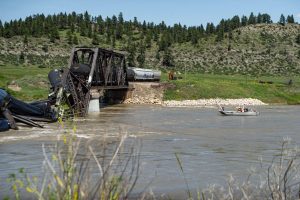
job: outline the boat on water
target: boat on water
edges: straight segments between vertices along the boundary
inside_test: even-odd
[[[239,107],[237,107],[237,110],[228,110],[228,111],[224,109],[224,107],[219,106],[219,111],[222,115],[227,116],[255,116],[259,115],[259,112],[251,108]]]

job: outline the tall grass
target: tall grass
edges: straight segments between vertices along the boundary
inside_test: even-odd
[[[105,135],[100,139],[84,141],[76,137],[76,125],[73,129],[69,129],[61,122],[64,130],[64,134],[60,135],[56,144],[51,147],[47,147],[42,143],[42,152],[44,157],[43,166],[43,176],[39,178],[33,177],[29,177],[24,170],[20,170],[19,176],[13,175],[9,177],[15,199],[21,199],[27,192],[32,199],[44,200],[49,199],[66,200],[93,199],[107,199],[111,200],[124,199],[128,199],[132,191],[136,184],[139,174],[140,169],[139,164],[139,154],[140,142],[136,140],[129,142],[127,140],[127,134],[122,132],[117,138],[109,138]]]

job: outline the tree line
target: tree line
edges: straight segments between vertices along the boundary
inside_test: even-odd
[[[91,16],[87,11],[84,13],[62,13],[45,16],[44,14],[39,14],[27,17],[25,19],[13,20],[3,23],[0,19],[0,37],[10,38],[14,36],[24,36],[24,41],[28,41],[27,36],[40,37],[44,36],[49,38],[52,43],[61,38],[58,31],[67,30],[67,40],[69,44],[78,44],[78,34],[92,39],[92,44],[96,45],[100,44],[99,35],[104,36],[106,43],[114,46],[117,41],[127,38],[127,42],[126,47],[129,54],[128,58],[128,62],[134,66],[135,58],[138,63],[143,63],[145,59],[144,56],[146,48],[150,48],[153,42],[156,42],[159,47],[157,57],[159,59],[159,52],[163,52],[164,57],[170,57],[170,52],[169,47],[175,43],[184,43],[189,42],[195,46],[201,38],[213,35],[216,35],[216,42],[220,41],[224,39],[224,34],[228,33],[230,37],[231,31],[241,27],[253,24],[259,24],[264,23],[268,24],[273,23],[269,14],[262,14],[254,15],[252,12],[249,17],[245,16],[239,17],[237,15],[229,19],[223,19],[216,25],[212,23],[207,23],[206,26],[202,25],[198,26],[188,26],[177,23],[172,26],[166,25],[164,21],[158,24],[154,24],[153,22],[139,21],[135,16],[133,20],[125,21],[122,12],[117,16],[103,18],[101,15],[97,16]],[[286,17],[282,14],[278,22],[283,25],[287,23],[295,23],[293,15]],[[140,33],[139,44],[135,44],[134,35],[136,32]],[[171,60],[165,60],[162,64],[172,65]]]

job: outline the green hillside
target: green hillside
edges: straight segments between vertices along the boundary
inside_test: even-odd
[[[222,19],[218,25],[208,23],[205,29],[203,25],[192,27],[188,27],[177,24],[168,27],[164,22],[157,25],[147,22],[139,22],[136,18],[132,21],[125,21],[121,13],[116,17],[102,19],[102,16],[92,17],[87,12],[83,14],[64,14],[44,16],[36,15],[27,18],[23,21],[14,21],[4,23],[0,22],[0,64],[9,63],[17,65],[37,65],[41,67],[58,67],[66,65],[72,46],[97,46],[122,52],[127,55],[128,65],[133,66],[152,68],[158,68],[167,70],[174,69],[180,71],[190,71],[203,73],[224,74],[244,74],[256,76],[267,75],[288,75],[300,73],[300,25],[295,23],[292,16],[288,16],[287,20],[279,23],[273,23],[268,14],[262,14],[239,17],[235,16],[231,19],[226,20]]]

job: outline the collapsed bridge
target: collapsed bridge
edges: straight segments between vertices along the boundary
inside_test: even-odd
[[[128,90],[128,82],[126,72],[126,64],[124,55],[116,52],[100,48],[95,48],[77,47],[72,49],[68,67],[60,70],[54,70],[49,73],[48,77],[52,86],[52,92],[49,94],[49,98],[56,107],[64,107],[64,109],[60,109],[61,115],[67,114],[79,116],[84,116],[87,114],[90,102],[93,97],[91,94],[91,90],[98,92],[98,97],[106,91],[113,90]],[[68,109],[65,108],[67,104]]]
[[[15,124],[15,120],[31,126],[40,127],[44,127],[34,121],[52,122],[57,121],[58,117],[64,118],[75,117],[84,117],[88,112],[90,107],[95,108],[91,111],[100,111],[100,99],[107,97],[117,102],[124,101],[127,96],[133,96],[133,92],[135,86],[129,85],[128,81],[160,81],[161,72],[157,70],[144,69],[138,68],[126,68],[125,55],[112,51],[100,48],[77,47],[72,49],[71,55],[67,68],[57,69],[50,71],[48,76],[51,86],[48,99],[29,103],[23,102],[12,97],[4,90],[0,89],[0,131],[8,130],[10,128],[16,129],[18,128]],[[139,91],[143,91],[152,95],[146,88],[141,87]]]

